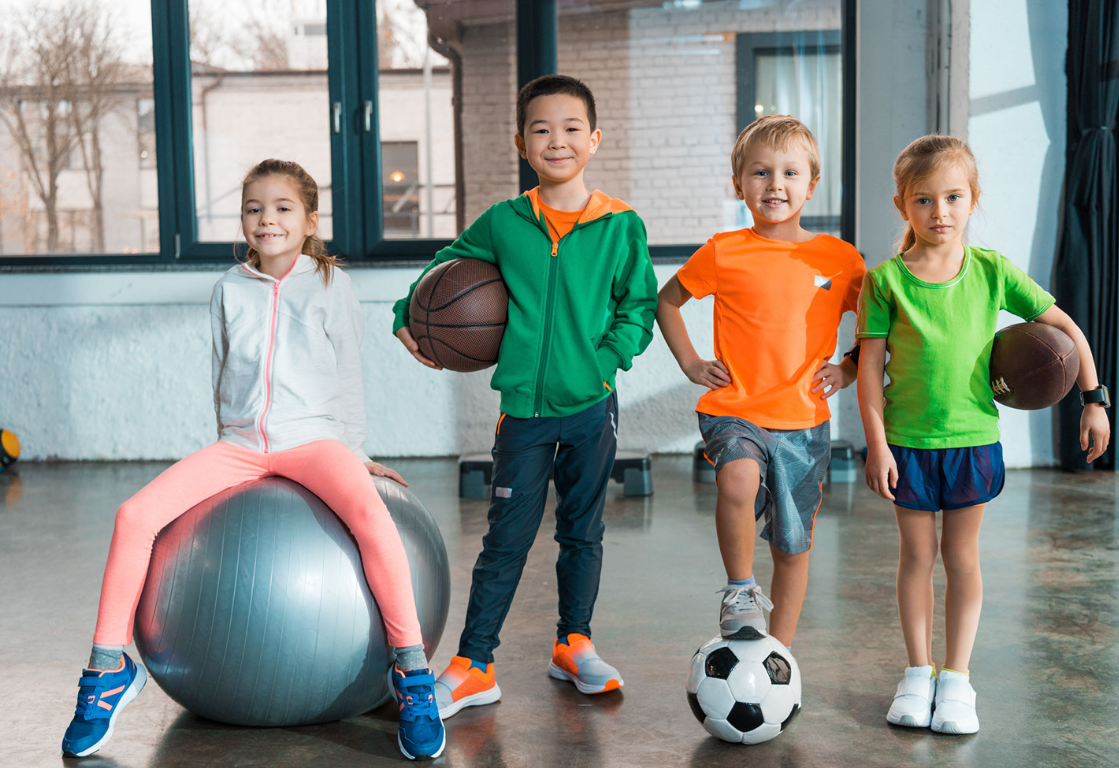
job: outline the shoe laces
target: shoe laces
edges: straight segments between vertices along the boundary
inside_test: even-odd
[[[740,585],[728,585],[716,591],[724,594],[723,604],[733,607],[738,612],[751,612],[763,609],[772,611],[774,606],[771,600],[765,595],[760,586]]]
[[[400,713],[400,717],[414,721],[422,717],[438,719],[438,707],[435,700],[434,685],[430,684],[409,684],[406,676],[403,683],[398,683],[398,696],[402,705]]]

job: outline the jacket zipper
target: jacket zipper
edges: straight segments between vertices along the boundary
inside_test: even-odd
[[[263,453],[269,453],[268,440],[263,426],[271,404],[271,389],[272,365],[275,337],[276,323],[280,282],[274,282],[271,315],[269,347],[266,361],[265,382],[265,402],[259,422],[259,427],[263,442]]]
[[[552,242],[551,256],[547,289],[544,336],[540,353],[535,382],[534,417],[539,417],[543,407],[543,377],[545,370],[550,341],[552,321],[554,310],[555,278],[558,271],[558,252],[559,242]],[[542,220],[544,214],[540,214],[541,219],[534,219],[518,211],[519,215],[533,222],[542,233],[546,237],[551,241],[551,236]],[[585,227],[611,217],[609,213],[589,221],[576,223],[572,229],[561,241],[577,229]]]
[[[534,410],[534,417],[539,417],[542,409],[543,399],[543,377],[550,341],[554,303],[556,274],[558,270],[558,253],[559,241],[553,241],[552,245],[547,290],[545,317],[544,334],[538,366],[535,386],[536,394],[536,400]]]

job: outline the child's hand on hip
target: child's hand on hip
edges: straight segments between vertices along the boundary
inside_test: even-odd
[[[376,462],[371,461],[364,464],[371,475],[386,477],[408,488],[408,483],[403,479],[401,475],[394,470],[386,467]]]
[[[427,367],[437,370],[442,370],[442,366],[434,362],[422,355],[419,351],[419,346],[410,332],[409,328],[405,326],[396,331],[395,335],[399,338],[401,342],[415,359]]]
[[[1108,448],[1110,436],[1110,425],[1104,408],[1097,404],[1088,404],[1084,406],[1080,422],[1080,445],[1082,450],[1088,450],[1090,438],[1091,449],[1087,457],[1087,462],[1091,462],[1102,455]]]
[[[898,473],[896,462],[890,450],[887,448],[869,449],[866,463],[866,481],[869,488],[881,497],[891,501],[896,500],[890,489],[897,487]]]
[[[856,380],[856,373],[847,367],[830,363],[825,361],[813,375],[812,381],[814,385],[810,391],[814,393],[820,392],[821,399],[828,399],[842,389],[847,387]]]
[[[693,363],[683,366],[683,370],[689,380],[693,382],[707,387],[713,391],[732,384],[729,372],[725,365],[719,360],[703,360],[697,358]]]

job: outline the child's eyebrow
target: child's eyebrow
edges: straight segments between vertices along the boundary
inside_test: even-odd
[[[560,122],[577,122],[582,123],[586,122],[583,118],[574,116],[570,117],[564,118]],[[534,126],[539,123],[548,123],[549,121],[543,118],[539,118],[530,122],[529,127]]]
[[[910,196],[919,197],[928,197],[935,196],[935,193],[922,191],[913,191]],[[953,188],[955,189],[946,190],[944,194],[957,194],[966,191],[962,188]]]

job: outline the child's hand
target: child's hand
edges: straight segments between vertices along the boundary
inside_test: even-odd
[[[396,331],[396,335],[414,358],[427,367],[437,370],[442,370],[442,366],[428,359],[419,352],[419,346],[410,332],[409,328],[405,326]]]
[[[371,475],[386,477],[408,488],[408,483],[403,479],[401,475],[394,470],[386,467],[376,462],[371,461],[364,464]]]
[[[1083,450],[1089,450],[1089,439],[1092,447],[1087,457],[1087,462],[1091,462],[1102,455],[1108,448],[1110,436],[1110,428],[1106,413],[1102,406],[1094,404],[1089,404],[1084,406],[1080,423],[1080,445]]]
[[[896,463],[891,451],[887,448],[869,450],[866,462],[866,481],[869,488],[881,497],[891,501],[896,500],[890,489],[896,488],[898,478],[898,472]]]
[[[729,372],[724,364],[718,360],[703,360],[697,358],[693,363],[683,366],[683,370],[689,380],[693,382],[707,387],[713,391],[732,384]]]
[[[815,385],[809,390],[813,393],[821,392],[821,399],[826,399],[835,395],[839,390],[847,387],[856,380],[857,370],[850,366],[836,365],[825,361],[813,375],[812,381]]]

